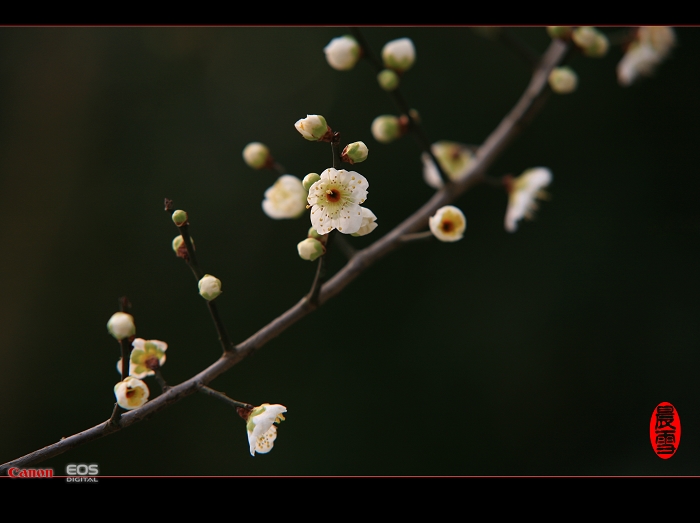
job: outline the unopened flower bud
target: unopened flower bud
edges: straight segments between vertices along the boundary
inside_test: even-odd
[[[107,324],[108,330],[113,337],[118,340],[121,340],[135,335],[135,326],[133,316],[127,313],[121,312],[117,312],[112,315]]]
[[[188,214],[183,210],[176,210],[172,215],[172,219],[176,226],[180,227],[187,224],[188,220]]]
[[[411,68],[415,60],[415,48],[411,39],[407,38],[401,38],[387,43],[383,48],[381,54],[385,67],[401,73],[406,71]]]
[[[243,159],[247,165],[254,169],[261,169],[268,166],[272,161],[271,155],[267,146],[259,142],[251,142],[243,149]]]
[[[206,274],[198,283],[199,292],[202,297],[208,301],[214,300],[217,297],[222,293],[221,288],[221,281],[213,276],[208,274]]]
[[[569,26],[547,26],[547,32],[552,39],[567,39],[572,35],[573,28]]]
[[[319,141],[327,134],[329,129],[326,121],[324,117],[320,115],[307,115],[307,117],[299,120],[295,123],[295,127],[298,131],[306,140],[313,141]]]
[[[306,175],[302,181],[302,184],[305,190],[308,192],[309,188],[317,181],[320,179],[320,175],[316,173],[310,173]]]
[[[552,70],[548,78],[549,85],[554,92],[560,94],[567,94],[576,90],[577,86],[578,78],[575,72],[570,67],[562,66],[564,67],[559,67]]]
[[[324,49],[325,56],[327,61],[332,68],[342,71],[351,69],[355,66],[361,55],[361,49],[356,39],[346,34],[345,36],[334,38]]]
[[[299,255],[303,260],[313,261],[324,254],[325,249],[321,242],[316,239],[310,237],[298,243],[297,247]]]
[[[341,156],[342,161],[352,164],[358,163],[362,162],[366,160],[368,156],[368,148],[362,141],[358,141],[347,145],[342,151]]]
[[[177,256],[184,258],[187,254],[187,249],[183,237],[179,235],[173,239],[172,243],[172,247]],[[190,241],[192,245],[193,249],[195,248],[194,241],[190,235]]]
[[[399,119],[395,116],[389,115],[383,115],[374,119],[371,126],[371,131],[374,138],[381,143],[389,143],[395,140],[401,136],[401,131]]]
[[[395,90],[399,86],[400,80],[398,74],[394,71],[390,69],[384,69],[377,75],[377,79],[379,84],[382,89],[389,92]]]
[[[572,35],[572,39],[576,45],[580,48],[586,56],[597,58],[605,56],[607,53],[609,46],[609,42],[606,36],[594,27],[586,26],[582,26],[573,30]]]

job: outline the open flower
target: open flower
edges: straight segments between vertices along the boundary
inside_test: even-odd
[[[132,377],[141,379],[147,376],[151,376],[155,374],[155,370],[164,364],[166,360],[165,352],[168,347],[167,343],[159,340],[145,340],[141,338],[136,338],[132,343],[133,348],[130,358],[130,369],[129,373]]]
[[[464,177],[474,159],[474,155],[467,145],[456,142],[446,140],[442,140],[434,143],[431,147],[432,152],[440,164],[444,173],[453,181],[459,180]],[[421,157],[423,164],[423,177],[427,184],[436,189],[440,189],[444,184],[436,167],[429,154],[424,152]]]
[[[362,215],[362,222],[360,228],[357,232],[353,233],[352,236],[363,236],[369,234],[379,225],[375,222],[377,218],[372,211],[366,208],[361,207]]]
[[[324,51],[327,61],[332,68],[342,71],[352,69],[356,64],[360,57],[360,47],[356,39],[348,35],[340,37],[334,38],[324,47]]]
[[[108,330],[113,337],[119,340],[135,335],[135,326],[133,316],[127,313],[121,312],[117,312],[110,318],[107,324]]]
[[[118,405],[127,410],[131,410],[140,407],[147,402],[150,392],[146,384],[139,379],[128,376],[122,381],[116,384],[114,390]]]
[[[623,86],[632,85],[638,78],[651,76],[659,65],[667,58],[676,42],[675,31],[670,27],[640,27],[637,31],[635,40],[629,46],[617,67],[617,75],[619,84]]]
[[[548,168],[541,167],[526,170],[522,175],[508,182],[509,198],[505,219],[505,229],[509,232],[515,232],[519,221],[524,218],[528,219],[532,219],[538,207],[536,199],[546,199],[548,196],[544,189],[552,182],[552,173]]]
[[[255,452],[262,453],[268,453],[272,448],[276,438],[277,428],[273,423],[279,423],[285,419],[283,415],[287,410],[285,406],[277,404],[271,405],[267,403],[263,404],[253,409],[250,413],[247,420],[246,427],[251,455],[254,456]]]
[[[462,211],[458,208],[454,206],[449,205],[438,209],[435,215],[429,218],[429,227],[434,236],[441,241],[446,242],[454,242],[462,239],[466,226],[466,219]]]
[[[307,193],[300,179],[292,175],[286,174],[277,179],[274,185],[267,189],[264,194],[265,198],[262,203],[263,212],[273,219],[289,219],[298,217],[305,211]]]
[[[311,208],[311,221],[313,228],[322,234],[327,234],[335,228],[344,234],[351,234],[357,232],[362,225],[362,211],[360,206],[365,200],[367,196],[368,183],[365,177],[355,171],[337,170],[333,168],[325,169],[319,179],[310,187],[308,195],[308,203]]]

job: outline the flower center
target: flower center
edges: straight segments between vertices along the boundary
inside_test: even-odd
[[[155,370],[159,368],[160,367],[159,360],[157,357],[152,355],[152,356],[147,357],[144,362],[144,366],[151,370]]]
[[[449,220],[443,220],[441,223],[440,228],[441,228],[443,232],[447,233],[452,232],[455,228],[455,226],[453,222]]]
[[[329,203],[334,203],[338,202],[341,198],[341,194],[339,190],[335,188],[331,188],[326,191],[326,198]]]

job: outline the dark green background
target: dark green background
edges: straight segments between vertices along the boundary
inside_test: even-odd
[[[482,185],[456,201],[469,220],[465,239],[452,245],[434,241],[410,245],[379,261],[338,296],[211,384],[241,401],[283,403],[289,410],[272,453],[251,458],[243,422],[230,408],[201,395],[192,396],[143,423],[44,462],[62,475],[67,463],[98,463],[102,475],[697,475],[700,465],[698,251],[700,236],[698,146],[700,31],[678,28],[679,45],[654,78],[625,89],[617,85],[614,69],[623,52],[615,45],[603,60],[573,55],[569,63],[579,73],[579,89],[572,95],[552,96],[542,113],[488,171],[493,177],[545,165],[553,171],[552,199],[513,235],[503,231],[506,193]],[[191,272],[169,247],[177,232],[161,205],[165,196],[189,212],[202,269],[222,279],[224,294],[216,301],[233,339],[243,340],[298,301],[310,286],[315,266],[298,258],[295,248],[309,226],[308,218],[278,222],[263,215],[262,193],[277,179],[273,171],[252,171],[240,156],[248,141],[264,141],[289,172],[300,177],[330,167],[330,146],[304,141],[292,125],[307,114],[323,114],[345,143],[363,139],[370,149],[369,160],[355,168],[371,183],[366,205],[377,215],[379,226],[371,236],[350,240],[359,248],[384,235],[434,193],[422,180],[419,147],[409,138],[384,146],[369,133],[374,116],[397,113],[391,98],[377,86],[373,69],[364,61],[347,73],[329,68],[322,49],[343,28],[0,28],[0,210],[2,215],[0,269],[0,462],[5,462],[104,421],[111,412],[119,348],[104,327],[123,294],[132,301],[138,336],[169,343],[164,376],[175,385],[214,362],[220,353],[215,331]],[[509,49],[466,28],[365,28],[367,39],[377,55],[387,40],[410,36],[418,50],[415,66],[403,77],[402,93],[421,116],[428,137],[480,144],[514,104],[529,81],[530,67]],[[681,446],[672,460],[660,460],[651,449],[648,424],[656,404],[673,402],[682,418]],[[540,53],[549,43],[544,28],[511,29]]]

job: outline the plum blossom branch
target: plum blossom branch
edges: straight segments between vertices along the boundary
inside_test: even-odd
[[[159,396],[149,401],[139,408],[124,413],[117,424],[107,421],[16,459],[0,465],[0,474],[6,475],[9,467],[27,467],[59,455],[76,447],[126,428],[149,417],[195,393],[314,310],[339,293],[361,273],[402,244],[401,237],[426,227],[429,217],[439,208],[452,202],[461,194],[481,181],[483,174],[510,142],[518,135],[541,108],[548,91],[547,79],[551,70],[563,60],[569,48],[568,44],[559,40],[553,40],[543,55],[527,87],[518,102],[477,150],[476,158],[466,175],[458,181],[446,185],[434,194],[430,200],[387,234],[369,246],[357,252],[348,263],[320,288],[318,304],[312,303],[305,297],[281,315],[229,351],[224,352],[218,360],[191,378],[170,388]]]

